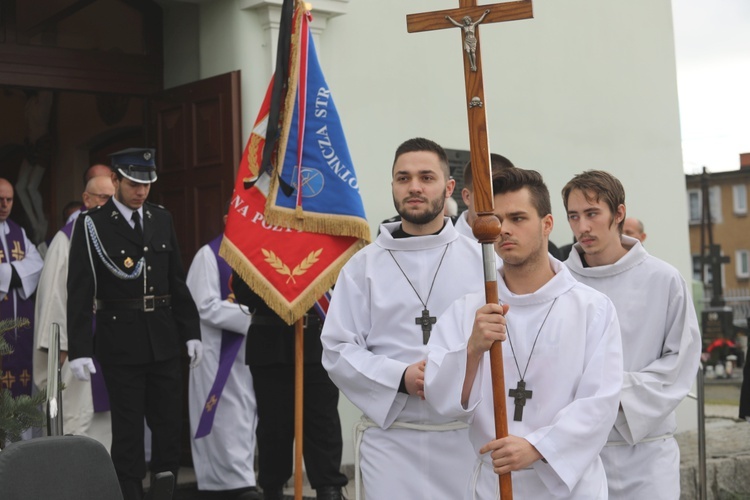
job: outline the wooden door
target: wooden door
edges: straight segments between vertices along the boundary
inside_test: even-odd
[[[150,142],[156,150],[158,180],[154,183],[149,199],[162,205],[170,211],[173,217],[182,255],[183,264],[187,270],[198,249],[223,231],[222,218],[225,205],[232,193],[235,173],[242,151],[240,113],[240,72],[236,71],[160,92],[151,102],[151,119]]]
[[[223,231],[224,206],[232,194],[236,171],[242,150],[240,112],[240,72],[236,71],[164,91],[153,98],[150,105],[149,144],[156,149],[157,181],[153,184],[149,199],[167,208],[172,214],[181,252],[183,265],[186,273],[197,250]],[[188,363],[186,359],[183,364],[183,413],[182,464],[191,465],[190,428],[187,408],[188,396]]]

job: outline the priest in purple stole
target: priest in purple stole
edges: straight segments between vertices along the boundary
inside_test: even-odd
[[[229,284],[232,273],[231,268],[217,253],[223,236],[219,236],[198,251],[190,267],[186,281],[199,312],[204,355],[202,363],[190,372],[189,395],[189,407],[193,460],[199,491],[223,492],[222,498],[249,500],[259,498],[254,470],[256,417],[256,403],[251,374],[245,362],[245,343],[251,317],[248,311],[235,303]]]
[[[13,186],[5,179],[0,178],[0,321],[11,321],[15,327],[5,334],[5,340],[13,347],[14,353],[2,357],[0,387],[10,390],[13,396],[30,395],[32,391],[32,362],[34,306],[33,294],[36,290],[43,263],[42,259],[33,243],[29,241],[24,230],[20,226],[9,219],[13,204],[14,194]]]
[[[109,448],[111,444],[111,430],[109,401],[102,373],[96,361],[97,372],[92,374],[90,381],[81,381],[74,376],[67,361],[68,342],[67,319],[67,282],[70,242],[76,218],[79,211],[57,233],[50,244],[46,254],[36,297],[34,340],[34,383],[41,389],[46,387],[48,372],[48,353],[53,322],[59,324],[61,356],[62,360],[61,379],[65,386],[62,392],[63,412],[63,434],[88,435]],[[86,210],[102,205],[114,194],[114,187],[109,175],[93,176],[87,183],[82,198]]]

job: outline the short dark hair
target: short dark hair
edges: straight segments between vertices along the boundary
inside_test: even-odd
[[[65,204],[62,210],[62,214],[63,224],[67,222],[68,217],[74,212],[79,209],[83,209],[85,206],[81,201],[77,200],[73,200]]]
[[[496,153],[490,153],[491,172],[493,173],[500,170],[508,168],[515,168],[515,165],[506,157]],[[471,160],[469,160],[464,167],[463,174],[463,186],[473,192],[473,177],[471,165]]]
[[[537,171],[518,168],[514,167],[497,171],[493,173],[492,180],[493,194],[496,195],[505,193],[518,191],[525,187],[529,190],[532,202],[540,217],[551,214],[551,203],[548,189],[541,175]]]
[[[401,155],[412,152],[431,152],[437,155],[444,173],[447,181],[450,177],[450,169],[447,155],[444,149],[437,143],[428,139],[417,137],[408,140],[402,143],[397,149],[394,158],[392,170]]]
[[[600,170],[589,170],[576,175],[563,187],[562,192],[563,202],[567,212],[568,206],[568,200],[571,192],[575,189],[580,190],[589,202],[594,202],[603,201],[610,209],[612,216],[612,221],[616,217],[618,205],[625,205],[625,191],[621,182],[614,176],[608,172]],[[622,233],[624,222],[624,218],[618,224],[618,232]]]

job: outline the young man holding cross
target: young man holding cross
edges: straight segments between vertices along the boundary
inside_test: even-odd
[[[493,173],[494,212],[503,226],[494,250],[504,261],[498,268],[498,294],[501,304],[486,304],[484,292],[470,294],[456,301],[440,317],[433,333],[425,373],[425,398],[441,415],[470,422],[470,436],[476,452],[474,473],[460,498],[496,500],[499,483],[497,474],[511,473],[514,497],[525,499],[606,499],[607,481],[599,454],[617,414],[622,362],[620,334],[615,307],[606,296],[576,281],[564,265],[547,253],[548,236],[553,226],[548,190],[538,172],[516,168]],[[496,440],[488,350],[495,341],[504,341],[503,361],[509,408],[508,437]]]
[[[424,366],[431,344],[430,335],[444,310],[455,300],[468,292],[482,288],[482,264],[479,245],[458,234],[448,218],[443,217],[444,200],[451,195],[455,183],[450,177],[447,157],[442,147],[429,140],[418,138],[406,141],[397,149],[392,170],[392,188],[394,204],[403,221],[383,224],[377,240],[356,254],[343,268],[338,279],[322,334],[323,364],[333,381],[365,415],[358,426],[362,473],[367,499],[389,499],[430,500],[460,498],[464,483],[469,479],[474,454],[469,441],[465,424],[438,415],[423,399]]]
[[[676,499],[680,498],[679,449],[673,435],[676,429],[675,408],[687,395],[696,376],[702,344],[691,295],[684,280],[675,268],[648,254],[639,241],[622,234],[626,211],[624,188],[618,179],[605,171],[588,171],[575,176],[563,189],[562,194],[570,226],[577,240],[565,264],[577,279],[606,294],[615,303],[621,323],[625,370],[618,417],[601,454],[608,477],[610,499],[654,498],[659,499]]]

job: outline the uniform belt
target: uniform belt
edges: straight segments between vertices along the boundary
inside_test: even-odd
[[[171,300],[171,295],[155,296],[151,295],[135,299],[107,300],[96,299],[96,310],[129,310],[131,309],[149,312],[153,311],[157,308],[170,306]]]
[[[267,316],[252,314],[251,325],[260,326],[281,326],[288,327],[294,325],[289,325],[283,320],[277,316]],[[302,317],[304,328],[313,327],[322,327],[322,321],[317,314],[306,314]]]

